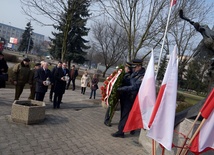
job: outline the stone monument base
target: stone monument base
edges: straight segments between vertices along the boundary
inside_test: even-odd
[[[182,146],[183,143],[185,139],[180,133],[187,135],[190,129],[191,128],[194,121],[194,120],[187,119],[183,119],[185,120],[179,124],[176,128],[175,131],[178,133],[174,133],[173,142],[174,145],[177,146]],[[148,130],[141,129],[141,130],[139,138],[139,142],[147,152],[152,152],[152,139],[147,136],[146,137],[147,131]],[[169,151],[165,149],[164,155],[176,155],[176,154],[179,150],[179,148],[173,147],[171,151]],[[156,153],[157,155],[161,155],[162,153],[162,149],[159,144],[156,143]],[[193,135],[199,125],[200,122],[197,122],[194,127],[192,131],[189,136],[190,138]],[[213,155],[214,153],[214,151],[213,150],[202,153],[199,155]],[[194,155],[194,153],[188,152],[187,155]]]
[[[43,121],[45,117],[45,103],[40,101],[30,100],[15,100],[13,104],[12,103],[11,117],[12,121],[20,123],[28,124],[34,124],[39,123]]]

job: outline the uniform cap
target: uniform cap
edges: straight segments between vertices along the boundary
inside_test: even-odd
[[[132,65],[142,65],[142,62],[144,62],[140,59],[133,59],[132,61]]]

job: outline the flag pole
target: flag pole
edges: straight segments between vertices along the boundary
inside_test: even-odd
[[[201,113],[202,112],[199,112],[191,127],[188,133],[187,132],[186,138],[183,143],[181,148],[179,150],[176,155],[180,155],[183,150],[184,147],[188,139],[189,134],[190,134],[193,129],[195,124],[199,118]]]
[[[189,147],[196,136],[199,132],[206,120],[205,118],[204,118],[197,129],[194,134],[190,140],[190,143],[189,141],[188,145]],[[183,153],[182,154],[182,155],[186,155],[188,151],[188,149],[185,149]]]
[[[159,69],[161,58],[162,54],[165,41],[166,36],[168,29],[169,21],[172,7],[172,2],[171,0],[170,7],[168,15],[167,22],[164,34],[162,45],[159,57],[157,69],[156,75],[155,79],[157,79],[157,77]]]
[[[152,155],[156,155],[156,143],[154,139],[152,139]]]

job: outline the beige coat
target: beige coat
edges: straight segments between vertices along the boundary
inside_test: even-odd
[[[90,82],[90,76],[87,74],[88,75],[84,74],[83,73],[81,80],[81,87],[87,87],[87,83]]]

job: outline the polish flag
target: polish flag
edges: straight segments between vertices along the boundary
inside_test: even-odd
[[[201,115],[201,116],[206,119],[206,120],[199,132],[194,139],[190,147],[190,150],[195,153],[205,152],[206,151],[212,149],[214,149],[214,88],[208,97],[201,110],[200,109]]]
[[[205,152],[211,149],[213,149],[214,151],[214,111],[213,109],[210,115],[203,125],[200,131],[196,136],[193,141],[190,147],[190,151],[194,152],[195,153]]]
[[[173,51],[170,56],[170,60],[169,60],[162,84],[160,88],[158,96],[151,116],[149,124],[150,130],[148,130],[147,135],[149,137],[153,139],[159,143],[163,146],[168,150],[171,150],[172,146],[173,135],[176,105],[177,89],[178,68],[177,49],[177,47],[175,46]]]
[[[214,87],[210,94],[206,100],[206,101],[200,111],[202,116],[203,116],[203,118],[207,119],[213,110],[214,108]]]
[[[126,123],[123,131],[126,132],[133,130],[142,128],[147,129],[148,129],[148,125],[152,110],[154,106],[156,97],[155,84],[154,65],[154,55],[152,50],[151,55],[151,57],[147,68],[142,82],[132,108],[130,112]]]
[[[170,5],[171,7],[176,4],[177,0],[170,0]]]

